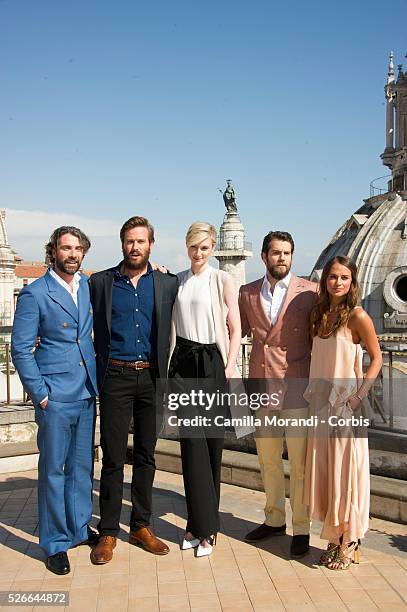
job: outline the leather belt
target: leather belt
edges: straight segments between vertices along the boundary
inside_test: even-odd
[[[113,366],[117,366],[126,368],[134,370],[141,370],[150,368],[154,367],[149,362],[145,361],[125,361],[114,359],[109,358],[108,365]]]

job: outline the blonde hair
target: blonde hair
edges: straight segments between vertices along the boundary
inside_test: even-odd
[[[216,244],[217,236],[216,228],[212,225],[205,222],[197,221],[192,224],[188,229],[186,236],[186,244],[187,248],[194,246],[206,239],[210,238],[214,246]]]

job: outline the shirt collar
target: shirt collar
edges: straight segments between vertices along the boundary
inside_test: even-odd
[[[68,283],[59,275],[58,275],[52,267],[51,268],[50,266],[49,271],[52,277],[70,292],[71,292],[71,289]],[[81,278],[81,275],[79,271],[74,274],[73,279],[74,285],[74,289],[78,289]]]
[[[275,286],[278,286],[283,288],[288,289],[289,284],[292,276],[291,271],[284,277],[284,278],[278,281],[277,282]],[[270,283],[266,274],[265,276],[264,276],[262,288],[266,287],[268,291],[271,291]]]
[[[123,259],[117,266],[114,273],[115,277],[121,279],[126,279],[130,278],[125,274],[121,274],[121,268],[123,263]],[[148,262],[147,269],[146,273],[142,276],[147,276],[153,272],[153,269],[150,263],[151,262]]]

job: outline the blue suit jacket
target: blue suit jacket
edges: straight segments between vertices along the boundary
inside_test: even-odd
[[[36,405],[47,396],[51,401],[70,402],[97,395],[96,368],[95,354],[92,339],[93,320],[89,292],[88,279],[85,275],[81,277],[78,292],[78,309],[67,291],[48,273],[23,289],[18,297],[11,342],[11,351],[12,359],[25,389]],[[40,345],[35,349],[37,335],[41,338]]]

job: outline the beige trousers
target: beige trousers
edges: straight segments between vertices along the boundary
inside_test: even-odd
[[[283,450],[283,436],[284,430],[275,430],[276,437],[260,437],[256,438],[257,451],[266,498],[265,515],[265,522],[268,526],[279,527],[286,523],[285,506],[285,482],[282,456]],[[285,429],[285,433],[290,469],[290,503],[292,511],[293,535],[300,535],[308,534],[310,530],[310,520],[307,507],[303,503],[304,475],[307,438],[307,426],[299,427],[288,425]],[[308,418],[308,408],[302,409],[289,409],[281,411],[272,411],[272,415],[284,418]]]

